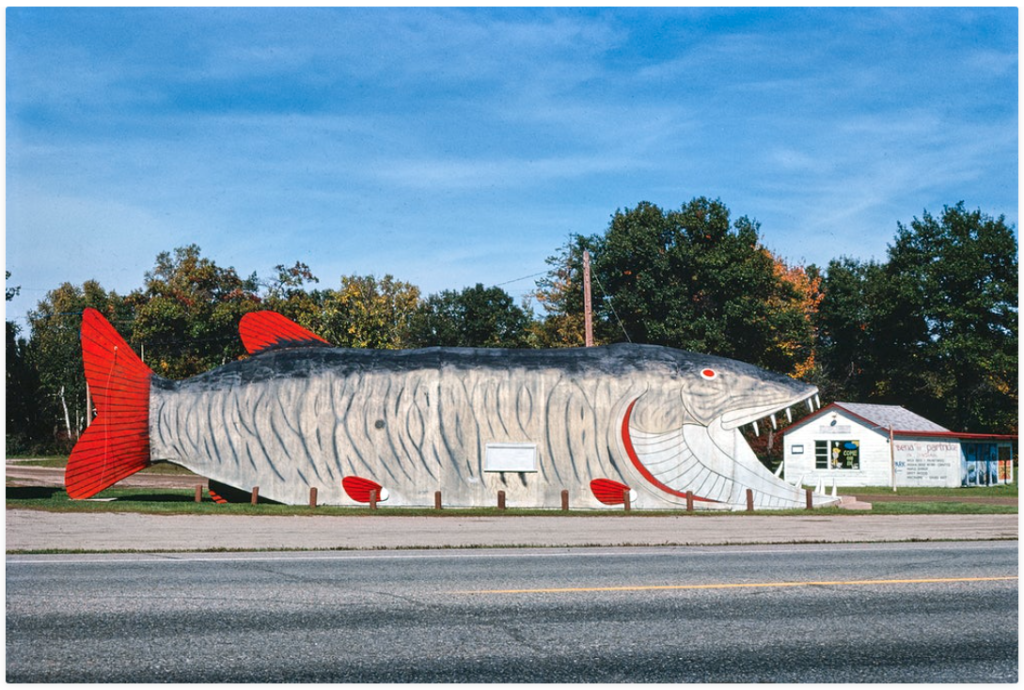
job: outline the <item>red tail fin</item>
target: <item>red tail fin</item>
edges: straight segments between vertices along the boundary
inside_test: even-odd
[[[88,498],[149,465],[149,403],[151,370],[144,364],[100,313],[93,309],[86,309],[83,314],[81,338],[85,373],[98,413],[72,451],[65,474],[65,485],[69,497],[75,499]]]

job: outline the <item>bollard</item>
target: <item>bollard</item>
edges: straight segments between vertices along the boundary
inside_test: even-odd
[[[200,484],[195,486],[194,502],[199,503],[202,501],[202,496],[203,486]]]
[[[623,490],[623,496],[624,508],[625,512],[630,512],[631,510],[630,489]]]
[[[506,506],[506,496],[505,491],[499,489],[497,496],[497,506],[499,510],[505,510]]]
[[[309,508],[317,508],[317,498],[318,490],[315,486],[310,488],[309,503]]]
[[[441,491],[436,491],[434,495],[435,509],[440,511],[442,508],[442,496]]]
[[[692,491],[686,491],[686,512],[694,512],[694,497]]]
[[[813,491],[810,489],[806,489],[806,509],[809,510],[813,509]]]
[[[377,510],[378,491],[375,489],[369,492],[369,506],[370,510]]]
[[[754,512],[754,503],[753,490],[749,488],[746,491],[746,496],[747,512]]]
[[[562,511],[569,511],[569,490],[562,490],[561,495],[561,507]]]
[[[255,506],[258,502],[259,488],[260,487],[256,486],[252,488],[251,497],[251,505]]]

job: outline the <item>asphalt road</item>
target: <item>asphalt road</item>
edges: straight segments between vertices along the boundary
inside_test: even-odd
[[[9,682],[844,682],[1015,682],[1018,677],[1017,542],[933,543],[618,548],[172,554],[8,555],[7,560],[6,677]]]

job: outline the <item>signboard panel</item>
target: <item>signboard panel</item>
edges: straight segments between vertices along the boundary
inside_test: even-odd
[[[960,485],[960,443],[946,441],[897,439],[894,443],[894,456],[897,486],[945,486],[954,487]]]
[[[489,472],[537,472],[537,445],[530,443],[487,443],[486,448],[484,471]]]

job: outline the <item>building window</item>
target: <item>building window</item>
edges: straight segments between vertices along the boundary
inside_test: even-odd
[[[859,470],[859,441],[841,440],[834,440],[830,441],[815,441],[815,469],[852,470]]]
[[[815,441],[815,469],[828,469],[828,458],[829,454],[828,449],[828,441]]]

